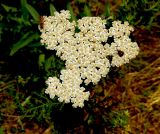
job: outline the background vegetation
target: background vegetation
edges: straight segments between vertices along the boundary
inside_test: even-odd
[[[33,133],[42,134],[54,134],[58,133],[91,134],[108,134],[113,133],[117,134],[124,133],[151,133],[156,134],[160,133],[160,120],[159,122],[160,114],[160,51],[160,0],[135,0],[131,1],[127,0],[64,0],[17,0],[11,1],[1,0],[0,9],[0,134],[7,134],[12,133],[19,134],[24,133],[29,134]],[[50,76],[58,76],[61,69],[64,68],[64,62],[57,57],[53,51],[46,50],[40,43],[40,33],[38,29],[39,19],[41,15],[53,15],[55,10],[59,11],[63,9],[70,10],[73,20],[86,16],[100,16],[106,19],[109,23],[115,20],[127,21],[136,28],[131,37],[139,44],[140,49],[140,53],[137,58],[133,60],[128,64],[124,65],[119,68],[112,68],[109,74],[104,78],[95,86],[90,85],[86,88],[91,92],[90,99],[86,104],[84,108],[73,109],[71,104],[67,104],[59,103],[56,98],[52,100],[44,92],[46,87],[45,80]]]

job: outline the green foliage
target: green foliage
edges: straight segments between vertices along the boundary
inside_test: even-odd
[[[10,50],[10,56],[17,58],[18,55],[21,55],[24,51],[28,51],[28,54],[25,56],[29,55],[33,55],[37,56],[37,61],[32,61],[36,64],[34,65],[37,69],[37,71],[39,71],[43,72],[44,78],[46,78],[44,74],[45,72],[47,76],[52,74],[53,76],[52,72],[56,73],[57,72],[56,70],[57,66],[59,69],[63,67],[63,63],[61,61],[57,63],[53,63],[56,61],[57,61],[53,51],[53,54],[49,55],[46,56],[46,53],[40,43],[40,34],[37,26],[39,22],[40,16],[38,12],[34,7],[29,4],[28,4],[26,0],[21,0],[21,5],[20,9],[15,7],[10,7],[6,5],[2,4],[3,9],[8,13],[9,13],[7,17],[5,19],[3,16],[1,25],[5,25],[3,26],[7,28],[2,28],[2,32],[6,32],[7,34],[9,31],[17,38],[13,38],[13,40],[11,40],[11,44],[9,44]],[[51,2],[50,4],[50,9],[49,11],[52,16],[56,10],[53,4]],[[7,25],[11,26],[11,23],[15,23],[15,25],[11,29],[7,27]],[[13,13],[15,14],[19,14],[18,16],[14,16],[10,15]],[[53,67],[54,71],[50,71]],[[28,73],[28,75],[32,75],[30,74]],[[7,21],[7,23],[4,22]],[[8,48],[7,52],[9,50]],[[21,58],[19,57],[18,57],[19,59]],[[13,56],[16,55],[17,55],[17,56]],[[20,63],[15,63],[18,64]],[[59,65],[54,65],[57,64]]]
[[[12,46],[10,54],[12,56],[14,54],[20,49],[31,43],[33,40],[37,40],[39,37],[40,36],[36,33],[29,32],[25,34],[24,34],[19,41]]]
[[[126,110],[123,110],[119,111],[111,111],[108,115],[104,116],[103,115],[104,120],[109,126],[114,127],[123,127],[123,128],[128,124],[129,118],[129,112]]]
[[[84,9],[84,15],[87,16],[92,16],[90,8],[85,4]]]
[[[123,0],[120,6],[118,13],[118,19],[125,21],[128,21],[131,25],[144,27],[147,28],[151,28],[153,26],[158,27],[159,24],[156,22],[158,22],[158,18],[160,10],[160,2],[159,0],[157,1],[141,0],[138,1],[136,0],[131,1],[127,0]]]
[[[119,112],[115,112],[111,113],[113,112],[110,113],[111,119],[110,124],[112,125],[110,126],[117,127],[125,127],[128,123],[129,115],[128,111],[117,111]]]
[[[76,22],[77,19],[75,15],[72,7],[70,2],[68,2],[67,6],[67,10],[69,10],[71,15],[71,21],[75,20]]]
[[[7,16],[3,17],[1,22],[2,28],[2,32],[7,34],[8,33],[12,34],[13,38],[11,40],[10,38],[10,43],[12,43],[17,42],[12,46],[11,50],[10,55],[12,55],[16,52],[21,48],[22,48],[27,45],[35,39],[37,39],[37,35],[30,35],[32,34],[30,28],[31,30],[32,25],[31,21],[29,19],[29,14],[27,12],[23,12],[27,10],[25,10],[24,6],[21,7],[22,11],[21,12],[18,8],[12,7],[17,10],[6,10],[6,8],[3,9],[7,12]],[[20,36],[22,37],[17,41]],[[5,38],[7,37],[2,37]],[[7,44],[10,45],[12,44]]]
[[[58,60],[54,57],[50,57],[46,60],[45,64],[45,68],[46,72],[51,69],[52,69],[52,73],[56,76],[58,76],[60,74],[60,70],[64,68],[64,62],[60,60]],[[48,75],[49,76],[52,74],[49,72]],[[59,69],[59,73],[58,71]]]
[[[109,2],[106,2],[105,9],[103,15],[103,16],[108,17],[112,16],[111,15],[111,10],[110,12],[111,8],[110,6],[111,6]]]
[[[54,108],[59,109],[60,109],[62,104],[58,102],[58,101],[56,98],[52,100],[44,93],[44,89],[43,88],[41,92],[35,91],[29,92],[29,88],[28,90],[23,90],[26,88],[26,84],[32,79],[30,77],[26,78],[21,77],[23,76],[18,76],[17,81],[17,85],[12,85],[12,87],[6,89],[5,91],[7,94],[9,96],[13,98],[13,102],[10,104],[8,104],[9,108],[6,109],[9,110],[9,114],[11,114],[15,113],[19,115],[19,123],[24,121],[25,119],[30,120],[34,120],[40,122],[46,121],[47,122],[52,122],[51,118],[51,114]],[[2,122],[3,118],[3,114],[7,114],[5,113],[1,114],[0,112],[0,123]],[[0,107],[2,109],[4,109],[6,105],[6,102],[4,102],[2,106],[1,104]],[[18,85],[18,87],[19,91],[15,90]]]
[[[38,12],[35,7],[30,4],[25,0],[21,0],[20,3],[21,7],[13,7],[2,4],[1,5],[4,14],[0,23],[1,29],[4,35],[5,34],[11,33],[13,36],[9,42],[7,49],[7,54],[4,50],[3,54],[10,59],[12,59],[12,65],[11,63],[12,68],[8,68],[9,71],[16,70],[16,75],[12,76],[16,79],[16,84],[13,84],[11,88],[8,86],[1,89],[0,91],[4,91],[7,87],[7,94],[13,98],[15,111],[19,115],[21,120],[25,119],[29,120],[33,119],[39,121],[49,121],[51,112],[53,108],[57,108],[61,104],[55,99],[53,100],[49,98],[49,96],[44,93],[45,84],[45,80],[50,76],[58,76],[60,71],[64,66],[64,62],[57,58],[54,51],[50,52],[46,51],[40,43],[40,33],[38,27],[40,16]],[[53,4],[50,2],[49,10],[48,12],[52,15],[56,10]],[[4,49],[6,41],[8,37],[2,35],[4,39],[1,42],[3,46],[1,47]],[[23,71],[18,70],[18,65],[22,68],[27,70]],[[23,54],[27,57],[25,61],[22,56]],[[33,67],[29,64],[33,62]],[[26,69],[26,64],[30,66]],[[30,71],[34,68],[34,73]]]
[[[26,8],[36,22],[39,22],[40,16],[39,14],[31,5],[27,4],[26,3]]]
[[[55,108],[59,109],[60,105],[61,105],[56,99],[52,100],[47,97],[47,96],[43,94],[45,93],[39,94],[35,92],[33,93],[32,94],[32,95],[27,97],[21,104],[23,107],[24,108],[22,112],[23,113],[25,114],[22,114],[21,119],[27,119],[31,120],[33,119],[38,121],[39,122],[45,121],[44,120],[48,122],[49,121],[51,121],[51,114],[53,110],[53,108]]]
[[[56,11],[56,9],[53,4],[50,4],[50,15],[53,16],[55,11]]]
[[[16,7],[12,7],[2,4],[1,5],[5,10],[7,12],[11,11],[12,12],[17,12],[17,8]]]

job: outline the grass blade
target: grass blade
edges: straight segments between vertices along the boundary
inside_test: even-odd
[[[21,0],[21,8],[22,16],[24,20],[27,20],[28,16],[28,12],[26,8],[27,1],[25,0]]]
[[[39,36],[40,35],[33,33],[35,34],[30,35],[30,33],[25,34],[16,44],[15,43],[11,49],[10,56],[14,55],[18,50],[26,46],[33,41],[33,40],[38,38]]]
[[[104,16],[107,17],[109,17],[111,14],[110,9],[111,11],[110,3],[108,1],[105,6]]]
[[[27,4],[26,3],[26,7],[28,11],[36,22],[39,22],[40,16],[39,14],[31,5]]]
[[[4,4],[1,4],[1,5],[7,13],[8,12],[10,11],[13,12],[17,12],[17,8],[15,7],[8,6]]]

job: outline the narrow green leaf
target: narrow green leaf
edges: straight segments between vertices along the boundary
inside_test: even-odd
[[[28,16],[28,12],[26,8],[27,0],[21,0],[21,8],[22,18],[25,20],[27,20]]]
[[[21,3],[21,7],[22,9],[26,8],[27,1],[26,0],[22,0],[20,1]],[[23,11],[22,10],[22,12],[23,12]]]
[[[85,16],[92,16],[90,8],[86,5],[84,7],[84,12]]]
[[[74,21],[72,20],[76,21],[77,20],[72,7],[70,3],[70,1],[67,5],[67,9],[70,11],[71,17],[71,21]]]
[[[30,33],[25,34],[17,43],[15,43],[11,49],[10,56],[14,55],[18,50],[24,47],[33,41],[33,40],[38,38],[39,36],[40,35],[33,33],[35,34],[30,35]]]
[[[56,11],[56,10],[53,4],[50,4],[50,15],[53,16],[55,11]]]
[[[17,8],[5,5],[6,4],[1,4],[1,5],[5,10],[7,12],[12,11],[13,12],[17,12]]]
[[[106,2],[104,14],[105,17],[109,17],[111,15],[110,8],[110,3],[108,2]]]
[[[28,11],[36,22],[39,22],[40,17],[39,13],[35,10],[35,8],[28,4],[26,4],[26,7]]]
[[[29,96],[26,98],[25,99],[21,104],[22,107],[23,105],[23,107],[28,103],[30,102],[31,96]]]

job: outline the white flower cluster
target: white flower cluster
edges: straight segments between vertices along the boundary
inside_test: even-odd
[[[123,25],[120,21],[114,21],[109,29],[106,29],[105,26],[106,22],[99,17],[84,17],[76,22],[74,21],[70,22],[70,15],[69,11],[62,10],[60,13],[56,12],[54,16],[43,16],[43,28],[40,28],[41,33],[41,43],[45,45],[47,49],[56,50],[56,55],[66,62],[65,63],[66,69],[61,71],[60,79],[53,77],[49,77],[46,82],[48,87],[45,92],[50,95],[50,99],[58,96],[58,101],[67,103],[72,102],[74,107],[84,107],[84,101],[89,99],[89,92],[85,92],[85,88],[80,85],[84,82],[87,86],[91,81],[93,84],[97,84],[100,81],[101,77],[105,77],[108,73],[111,66],[116,66],[118,67],[125,63],[128,63],[130,59],[134,58],[139,52],[139,48],[136,42],[131,42],[129,37],[130,33],[133,29],[126,21]],[[110,45],[107,41],[109,37],[113,37],[114,41]],[[107,56],[112,56],[112,60],[110,62]],[[123,52],[123,55],[119,55],[119,51]],[[78,27],[79,32],[76,31]]]

